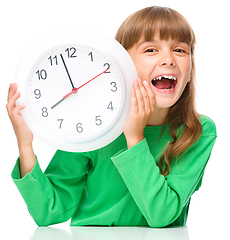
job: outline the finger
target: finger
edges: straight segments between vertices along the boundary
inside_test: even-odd
[[[132,113],[136,113],[138,110],[138,105],[136,96],[135,91],[135,89],[133,88],[130,93],[131,97],[131,109],[130,109]]]
[[[154,111],[156,102],[155,95],[152,88],[151,89],[151,85],[146,81],[143,81],[143,84],[146,90],[149,97],[149,100],[152,113]]]
[[[8,92],[7,101],[9,101],[9,97],[10,98],[13,87],[14,87],[12,83],[11,82],[9,88]]]
[[[142,97],[143,99],[144,105],[146,112],[149,112],[150,107],[151,108],[150,104],[150,100],[149,95],[145,87],[144,82],[145,82],[146,85],[146,83],[149,84],[145,81],[143,82],[140,83],[140,89],[142,93]]]
[[[145,106],[142,93],[141,86],[141,80],[139,79],[135,81],[134,82],[134,87],[136,98],[139,111],[142,111],[143,110]]]
[[[9,102],[8,100],[7,107],[8,113],[13,110],[14,107],[15,109],[16,105],[16,101],[20,96],[20,92],[16,91],[14,95],[9,97]]]
[[[148,91],[146,89],[145,85],[148,84],[147,81],[144,81],[140,83],[140,88],[142,93],[143,99],[145,103],[145,106],[147,103],[148,107],[150,105],[150,101]]]
[[[9,88],[7,101],[9,101],[16,92],[18,88],[16,83],[12,84],[11,83]]]
[[[25,105],[18,105],[9,113],[9,117],[13,125],[17,124],[20,120],[22,117],[20,113],[20,111],[24,109],[25,107]]]
[[[22,109],[23,110],[25,107],[25,105],[18,105],[14,108],[13,113],[14,115],[18,115]]]

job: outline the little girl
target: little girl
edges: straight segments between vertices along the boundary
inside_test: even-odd
[[[58,150],[44,173],[40,169],[38,161],[33,151],[32,144],[33,136],[19,112],[26,106],[16,106],[15,102],[20,96],[16,84],[10,84],[7,108],[18,141],[19,157],[12,172],[12,177],[27,205],[30,213],[39,226],[45,226],[66,221],[71,218],[71,226],[95,225],[114,226],[148,226],[153,227],[182,226],[186,224],[190,201],[192,194],[200,188],[205,168],[209,158],[216,139],[216,130],[214,122],[204,115],[198,115],[195,109],[195,90],[194,86],[195,76],[194,53],[195,37],[192,29],[184,17],[177,12],[169,8],[157,7],[151,7],[140,10],[128,17],[123,23],[116,34],[116,38],[126,49],[135,63],[139,78],[134,80],[131,95],[131,107],[129,116],[124,127],[124,132],[112,143],[100,149],[90,152],[78,153],[66,152]]]

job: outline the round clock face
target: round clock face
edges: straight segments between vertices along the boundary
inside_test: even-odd
[[[126,119],[128,115],[130,105],[129,98],[129,92],[136,75],[135,69],[131,62],[132,70],[129,66],[126,74],[125,65],[117,60],[113,53],[108,53],[100,49],[104,45],[87,44],[79,43],[79,41],[73,41],[73,43],[64,43],[46,46],[37,58],[31,52],[23,62],[32,61],[30,69],[26,70],[28,76],[24,76],[25,72],[23,64],[20,67],[17,75],[19,88],[22,93],[22,97],[18,104],[24,103],[26,107],[22,114],[32,131],[39,137],[46,142],[59,149],[70,151],[87,151],[96,149],[108,144],[121,134]],[[114,47],[114,39],[109,40],[103,36],[97,41],[106,39],[107,44],[113,42],[110,47]],[[125,50],[116,42],[116,48],[118,45],[124,56]],[[127,60],[130,66],[131,59],[125,54]],[[132,74],[128,73],[128,69],[132,71]]]
[[[73,44],[57,46],[48,51],[36,62],[27,86],[27,95],[29,106],[35,118],[47,131],[59,136],[67,141],[82,142],[95,138],[107,131],[109,126],[117,120],[120,115],[123,105],[123,100],[124,85],[119,73],[108,58],[96,50],[82,45]]]

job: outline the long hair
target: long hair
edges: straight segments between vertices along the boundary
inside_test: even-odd
[[[141,37],[144,37],[146,41],[152,40],[156,32],[160,32],[160,40],[166,40],[170,39],[184,42],[190,45],[191,52],[192,66],[190,80],[187,84],[179,100],[170,108],[164,124],[170,123],[171,141],[164,146],[164,150],[158,162],[161,174],[165,176],[169,174],[171,163],[184,153],[191,146],[198,140],[202,132],[202,126],[199,119],[199,115],[195,108],[195,72],[194,51],[196,40],[195,35],[190,25],[187,21],[181,14],[174,10],[169,8],[156,6],[143,9],[130,15],[122,24],[118,30],[115,37],[116,40],[121,43],[126,50],[129,50],[134,44],[138,43]]]

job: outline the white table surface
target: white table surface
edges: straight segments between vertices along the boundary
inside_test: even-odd
[[[125,227],[117,227],[119,228],[113,227],[70,227],[70,231],[65,231],[60,229],[50,228],[37,228],[33,235],[31,236],[30,240],[41,240],[39,239],[46,240],[47,239],[64,240],[62,239],[69,240],[77,239],[82,240],[132,240],[138,239],[145,240],[161,239],[164,240],[188,240],[188,229],[185,227],[181,228],[163,229],[157,229],[134,227],[129,228]]]
[[[155,229],[146,227],[73,227],[65,226],[64,228],[57,225],[52,227],[37,227],[34,225],[33,227],[19,223],[19,225],[14,227],[7,224],[7,228],[1,228],[1,234],[4,240],[10,240],[14,239],[21,240],[21,239],[26,240],[200,240],[217,239],[230,240],[228,228],[216,228],[211,226],[199,227],[191,227],[165,228],[159,228]]]

